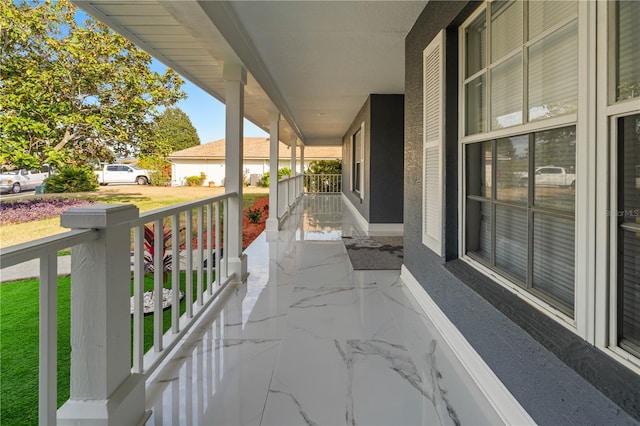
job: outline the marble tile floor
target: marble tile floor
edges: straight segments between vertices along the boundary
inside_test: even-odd
[[[212,310],[188,336],[165,365],[147,381],[147,408],[153,412],[146,425],[369,425],[496,424],[501,422],[477,395],[477,387],[460,366],[399,277],[399,271],[353,271],[341,239],[343,233],[355,234],[360,232],[339,196],[306,196],[295,209],[276,241],[268,243],[264,233],[247,249],[250,275],[247,284],[226,288],[219,307]]]

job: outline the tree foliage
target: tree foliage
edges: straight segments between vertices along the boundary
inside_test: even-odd
[[[167,108],[164,112],[157,117],[153,129],[153,133],[149,140],[144,142],[141,147],[141,152],[143,155],[166,156],[173,152],[200,145],[200,140],[196,130],[188,116],[185,112],[178,108]]]
[[[337,159],[335,160],[317,160],[311,161],[308,168],[307,173],[314,174],[342,174],[342,164],[341,160]]]
[[[171,106],[186,95],[180,90],[183,80],[174,72],[168,69],[163,75],[150,70],[151,57],[137,48],[133,44],[95,20],[89,18],[81,24],[75,23],[76,9],[66,0],[40,2],[0,1],[0,137],[2,141],[0,152],[0,162],[22,167],[34,167],[42,163],[57,165],[62,163],[85,164],[90,161],[110,161],[114,154],[129,155],[137,152],[142,142],[148,138],[159,108]]]
[[[154,186],[164,186],[170,184],[172,175],[171,167],[171,163],[164,158],[166,157],[154,156],[146,156],[137,161],[137,166],[149,171],[150,184]]]

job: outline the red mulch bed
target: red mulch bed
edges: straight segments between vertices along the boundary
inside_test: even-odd
[[[254,205],[250,208],[255,209],[257,208],[263,211],[263,213],[260,219],[257,223],[252,223],[246,216],[247,208],[243,212],[243,248],[247,247],[264,231],[266,222],[269,215],[269,197],[262,197],[260,198],[256,198]]]
[[[268,208],[269,202],[269,196],[257,198],[256,197],[254,205],[249,208],[255,209],[257,208],[263,211],[263,213],[260,219],[257,223],[253,223],[247,218],[246,213],[248,208],[243,210],[243,248],[248,247],[262,232],[265,228],[265,223],[269,216],[269,212]],[[192,239],[192,248],[197,249],[197,238]],[[204,237],[204,248],[206,248],[207,240],[207,233],[205,230]],[[215,242],[215,229],[211,239]],[[180,249],[185,249],[184,244],[182,244]],[[223,247],[223,243],[221,241],[221,247]]]

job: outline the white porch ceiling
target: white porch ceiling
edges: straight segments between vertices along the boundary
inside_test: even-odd
[[[350,124],[369,94],[404,93],[404,40],[427,1],[198,1],[192,0],[168,1],[146,0],[74,0],[75,4],[106,24],[222,102],[226,99],[222,72],[224,61],[231,61],[244,65],[248,72],[248,81],[245,91],[245,114],[248,119],[268,131],[270,110],[275,108],[282,114],[281,139],[287,144],[294,133],[307,145],[339,145]]]

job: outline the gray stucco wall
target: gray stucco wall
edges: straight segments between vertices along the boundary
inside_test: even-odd
[[[343,159],[342,170],[343,180],[342,191],[368,223],[370,221],[370,207],[369,200],[370,182],[369,178],[370,168],[371,103],[369,96],[366,101],[354,119],[348,130],[343,137]],[[365,148],[364,171],[364,181],[365,197],[364,202],[356,193],[351,190],[352,183],[352,160],[353,156],[352,137],[361,126],[363,121],[365,124],[365,133],[364,138]]]
[[[630,372],[622,373],[623,367],[506,290],[478,273],[460,260],[444,263],[457,255],[457,159],[458,151],[457,128],[457,28],[481,2],[440,2],[430,1],[406,38],[405,65],[404,256],[404,265],[417,280],[532,417],[538,424],[638,424],[635,420],[602,393],[604,392],[638,419],[639,410],[638,376]],[[439,257],[422,245],[422,142],[423,138],[422,71],[422,51],[441,29],[448,29],[446,39],[445,166],[445,258]],[[610,376],[620,377],[616,385]],[[624,380],[633,382],[631,386],[625,385]],[[480,284],[470,284],[473,279]]]
[[[372,94],[367,99],[343,138],[343,192],[364,218],[370,223],[403,223],[403,214],[404,122],[404,96],[395,94]],[[353,147],[353,136],[365,122],[364,199],[351,190]]]
[[[404,224],[405,264],[410,270],[421,265],[426,252],[432,253],[421,243],[422,229],[422,182],[423,102],[422,59],[423,51],[440,30],[451,26],[454,34],[455,27],[477,6],[463,1],[455,2],[429,2],[406,38],[405,61],[405,153],[404,173],[405,187],[412,190],[405,191],[404,210]],[[445,236],[445,251],[451,259],[457,250],[457,119],[457,97],[449,92],[457,86],[457,57],[447,57],[446,62],[447,78],[452,84],[446,84],[445,110],[454,114],[445,114],[445,191],[447,195],[445,202],[451,207],[451,200],[455,201],[453,210],[449,209],[444,216]],[[446,44],[456,51],[455,40],[448,39]]]
[[[404,96],[391,94],[372,94],[370,98],[371,108],[371,139],[370,148],[371,152],[370,177],[370,223],[403,223],[404,143]]]

